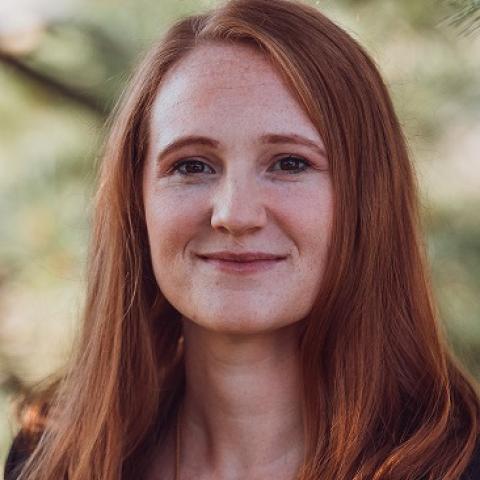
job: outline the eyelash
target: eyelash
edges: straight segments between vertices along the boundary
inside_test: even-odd
[[[276,163],[283,160],[290,159],[301,162],[306,166],[303,168],[299,168],[291,170],[282,170],[290,174],[294,174],[301,173],[305,171],[312,166],[311,165],[310,162],[303,158],[292,155],[287,155],[277,159]],[[183,173],[178,169],[185,165],[194,164],[208,165],[204,162],[200,160],[194,159],[184,159],[176,162],[171,168],[170,172],[179,172],[181,175],[186,176],[195,175],[195,173]],[[205,172],[196,172],[201,174]]]

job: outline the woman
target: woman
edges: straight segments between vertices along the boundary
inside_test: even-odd
[[[419,228],[415,181],[405,142],[387,90],[372,60],[352,38],[312,7],[284,0],[232,0],[208,13],[178,21],[145,59],[115,115],[102,166],[95,212],[87,297],[82,335],[69,373],[25,408],[24,423],[7,463],[7,477],[22,480],[70,479],[247,479],[446,480],[478,478],[479,397],[473,381],[449,351],[438,325]]]

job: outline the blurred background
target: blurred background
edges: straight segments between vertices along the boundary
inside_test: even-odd
[[[77,328],[82,305],[91,198],[94,188],[96,164],[105,130],[104,123],[141,54],[173,19],[219,3],[213,0],[2,0],[0,7],[0,466],[1,470],[16,426],[12,413],[12,399],[64,364]],[[480,0],[312,0],[318,7],[366,47],[384,74],[406,133],[419,180],[426,242],[441,318],[452,346],[470,371],[480,379]]]

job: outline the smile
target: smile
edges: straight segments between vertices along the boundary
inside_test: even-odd
[[[264,272],[272,269],[285,260],[286,259],[267,259],[248,261],[225,260],[203,257],[199,257],[201,261],[215,269],[228,273],[247,274]]]

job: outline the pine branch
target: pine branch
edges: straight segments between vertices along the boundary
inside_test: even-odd
[[[456,9],[455,13],[446,19],[448,24],[456,28],[463,28],[460,32],[461,35],[470,35],[480,29],[480,0],[455,0],[447,3],[451,6],[449,7]]]

